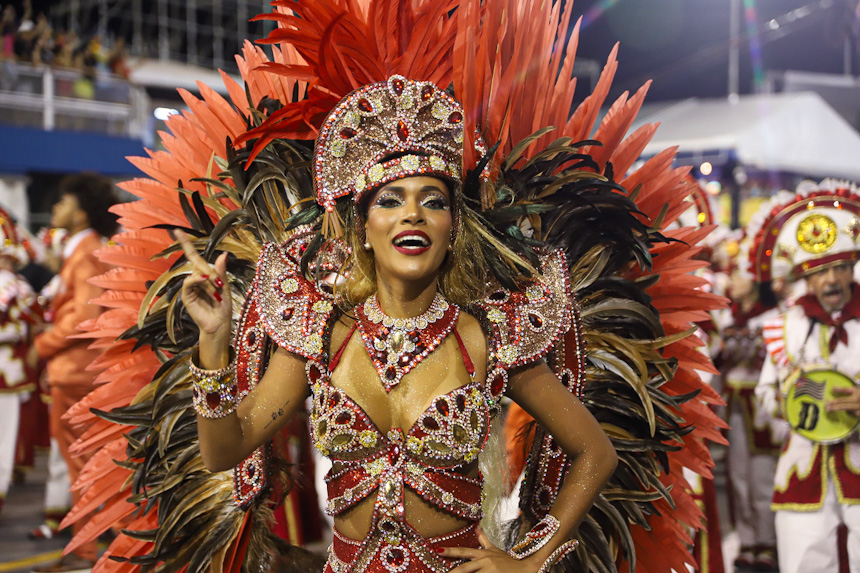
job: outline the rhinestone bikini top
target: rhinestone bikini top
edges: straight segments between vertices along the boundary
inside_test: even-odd
[[[312,388],[314,397],[311,414],[311,432],[314,443],[321,453],[346,467],[328,476],[329,494],[328,514],[338,515],[379,489],[383,505],[387,499],[396,506],[404,485],[417,492],[423,499],[450,513],[472,520],[480,519],[482,513],[480,499],[482,479],[473,479],[458,473],[456,469],[476,460],[487,439],[490,425],[490,399],[482,392],[480,383],[473,381],[436,398],[407,431],[394,427],[386,433],[381,432],[363,409],[342,390],[333,386],[329,379],[339,360],[339,352],[330,363],[328,371],[318,376]],[[474,371],[459,335],[454,330],[470,376]]]

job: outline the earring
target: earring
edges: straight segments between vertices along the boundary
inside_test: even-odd
[[[371,250],[371,246],[369,242],[365,242],[363,245],[363,247],[366,251],[370,251]]]

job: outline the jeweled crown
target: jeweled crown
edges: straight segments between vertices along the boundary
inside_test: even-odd
[[[458,102],[431,82],[415,81],[396,75],[386,81],[362,87],[344,98],[327,116],[316,141],[314,160],[315,189],[318,202],[328,211],[333,211],[336,199],[350,194],[357,203],[364,193],[391,181],[415,175],[432,175],[457,183],[462,180],[463,108]]]

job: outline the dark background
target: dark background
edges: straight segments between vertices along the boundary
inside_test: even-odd
[[[730,9],[732,0],[574,0],[574,14],[584,16],[578,57],[596,60],[602,65],[613,45],[620,41],[619,68],[613,90],[613,97],[625,90],[635,90],[649,79],[655,80],[649,93],[649,102],[692,97],[719,97],[727,94],[730,39]],[[858,26],[856,12],[858,0],[739,0],[742,5],[740,49],[740,94],[751,93],[756,89],[755,77],[771,70],[798,70],[840,74],[845,70],[846,38],[849,44],[850,72],[860,76],[860,56],[857,39]],[[63,0],[32,0],[34,12],[46,11]],[[776,30],[769,24],[773,19],[780,24]],[[203,9],[205,2],[199,1],[198,6]],[[19,7],[22,1],[11,2]]]

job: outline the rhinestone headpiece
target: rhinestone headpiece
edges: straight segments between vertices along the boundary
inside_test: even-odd
[[[344,98],[328,115],[317,138],[314,158],[316,201],[331,212],[338,198],[351,194],[356,203],[364,193],[391,181],[415,175],[431,175],[457,183],[462,180],[461,171],[463,140],[463,108],[458,102],[431,82],[409,80],[396,74],[386,81],[365,86]]]

